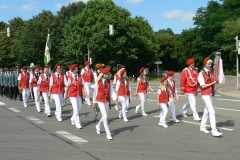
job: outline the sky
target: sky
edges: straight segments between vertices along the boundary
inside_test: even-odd
[[[128,10],[132,15],[132,17],[139,16],[144,17],[149,23],[152,27],[154,31],[159,31],[157,30],[171,28],[175,34],[179,34],[185,29],[194,28],[193,20],[192,19],[196,12],[198,8],[207,6],[209,0],[114,0],[116,5],[120,6]],[[15,17],[20,17],[24,20],[28,20],[42,12],[42,10],[50,10],[54,15],[58,12],[63,5],[67,5],[70,3],[78,1],[82,1],[86,4],[88,0],[0,0],[0,21],[3,21],[7,23],[11,19]]]

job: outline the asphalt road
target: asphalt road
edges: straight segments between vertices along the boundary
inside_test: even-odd
[[[55,116],[48,117],[43,112],[38,114],[34,105],[34,101],[30,99],[28,108],[24,108],[22,102],[18,101],[10,100],[4,97],[0,97],[0,159],[3,160],[40,160],[49,159],[53,160],[74,159],[81,159],[85,160],[98,159],[104,160],[149,159],[192,159],[240,159],[240,155],[239,151],[240,145],[240,124],[239,126],[240,118],[240,99],[234,98],[216,93],[213,104],[215,108],[217,125],[223,134],[221,137],[214,137],[210,134],[206,134],[199,131],[199,122],[193,120],[192,111],[189,109],[187,118],[183,118],[178,114],[186,100],[184,95],[180,95],[180,100],[176,105],[176,110],[177,118],[182,122],[174,124],[171,120],[171,112],[168,113],[168,129],[158,126],[160,109],[157,108],[156,93],[159,86],[159,82],[152,82],[151,86],[155,89],[155,93],[149,93],[145,109],[149,115],[145,117],[135,113],[135,106],[140,103],[140,99],[135,97],[131,100],[129,111],[127,115],[129,122],[125,122],[118,118],[118,112],[113,108],[109,111],[110,129],[114,140],[107,140],[103,125],[99,136],[96,132],[94,121],[94,113],[92,108],[84,104],[81,111],[80,118],[82,123],[83,129],[79,130],[71,125],[70,119],[72,112],[72,108],[68,99],[67,104],[63,111],[63,122],[58,122]],[[204,108],[204,103],[199,94],[197,97],[197,110],[201,118]],[[226,85],[235,83],[235,78],[226,78],[226,84],[217,86],[218,88]],[[179,77],[176,75],[177,87],[179,92]],[[51,103],[51,110],[54,111],[54,103]],[[135,89],[136,84],[132,82],[132,88]],[[40,107],[44,109],[44,103]]]

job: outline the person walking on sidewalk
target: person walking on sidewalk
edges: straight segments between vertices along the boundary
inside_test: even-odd
[[[40,106],[40,95],[38,93],[38,83],[37,85],[39,78],[40,75],[39,70],[39,66],[37,65],[36,64],[33,68],[32,76],[33,78],[32,82],[33,88],[34,97],[35,101],[36,108],[38,113],[42,112],[41,111]]]
[[[144,67],[142,67],[139,72],[139,76],[140,75],[137,80],[137,84],[136,89],[135,96],[139,95],[141,102],[140,104],[136,106],[135,114],[136,113],[137,113],[139,108],[141,107],[141,114],[142,116],[146,116],[149,115],[145,113],[145,107],[144,107],[146,102],[147,96],[147,88],[149,88],[152,92],[154,91],[151,87],[148,82],[147,71]]]
[[[193,58],[189,58],[187,61],[187,63],[188,67],[187,67],[182,70],[180,82],[180,86],[181,94],[185,94],[186,95],[188,100],[187,101],[182,108],[182,109],[180,112],[180,113],[183,117],[187,117],[187,115],[186,114],[189,108],[190,107],[191,107],[193,114],[194,120],[199,121],[201,120],[196,110],[196,100],[195,96],[197,95],[198,91],[198,87],[199,87],[197,78],[198,76],[198,69],[194,67],[194,60]]]
[[[214,76],[213,71],[211,68],[211,66],[213,62],[210,58],[211,57],[206,57],[203,62],[204,68],[199,74],[198,77],[198,81],[200,85],[200,87],[202,98],[205,104],[205,108],[204,110],[202,119],[200,127],[200,131],[205,133],[209,133],[209,132],[206,128],[207,122],[209,116],[211,128],[212,129],[211,132],[213,136],[220,136],[223,134],[219,132],[218,131],[216,125],[215,111],[212,104],[213,97],[215,92],[214,87],[214,86],[216,83],[215,79],[214,81]]]

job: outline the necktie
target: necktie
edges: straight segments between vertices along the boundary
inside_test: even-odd
[[[46,74],[46,80],[48,80],[48,74]]]
[[[107,88],[107,84],[105,79],[104,82],[105,90]]]
[[[75,79],[77,82],[77,75],[75,75]]]
[[[24,76],[26,77],[26,72],[24,72]]]
[[[57,77],[58,75],[58,80],[60,78],[60,74],[58,72]]]
[[[208,76],[210,76],[210,72],[208,70],[207,72]]]

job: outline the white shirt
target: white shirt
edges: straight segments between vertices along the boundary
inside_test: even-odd
[[[71,75],[68,75],[69,73],[72,74],[74,73],[70,71],[72,70],[70,70],[66,72],[66,76],[69,77]]]
[[[67,83],[69,87],[71,84],[71,80],[72,79],[68,78],[68,82]],[[84,81],[81,75],[82,82],[81,85],[85,84],[84,83]],[[75,79],[75,75],[76,74],[72,73],[73,78]],[[80,78],[78,76],[77,74],[77,78]]]
[[[42,77],[40,73],[39,79],[37,83],[39,85],[40,85],[42,81]],[[43,74],[46,79],[46,73]],[[50,74],[48,74],[48,79],[50,76]]]
[[[205,81],[202,73],[201,71],[198,76],[198,81],[200,85],[201,86],[205,85]],[[204,70],[207,74],[209,70],[209,72],[211,71],[206,68],[204,68]]]
[[[29,82],[31,83],[33,78],[32,75],[33,74],[28,74],[30,75]],[[19,82],[21,79],[21,74],[19,74],[18,79]],[[24,75],[28,73],[26,71],[25,73],[23,72]]]
[[[116,85],[116,90],[117,92],[120,88],[120,82],[121,81],[117,80]],[[131,91],[131,87],[129,82],[128,89],[130,91]],[[127,81],[125,80],[124,84],[126,85]]]
[[[98,69],[95,73],[94,71],[94,76],[95,84],[97,81],[97,77],[98,79],[97,73],[98,71],[98,75],[101,73]]]
[[[97,102],[96,98],[98,94],[98,90],[99,86],[98,83],[95,83],[95,88],[94,86],[95,90],[94,88],[93,99],[93,103],[96,103]],[[116,99],[116,95],[113,88],[112,82],[110,80],[110,95],[114,101]],[[104,85],[104,82],[107,80],[104,78],[101,79]]]
[[[67,80],[65,74],[63,74],[64,76],[64,82],[65,86],[69,86],[67,84]],[[51,75],[50,80],[50,81],[49,85],[52,86],[53,86],[53,77]],[[58,77],[58,73],[60,77],[62,75],[59,73],[57,72],[53,73],[57,76],[55,77]]]

